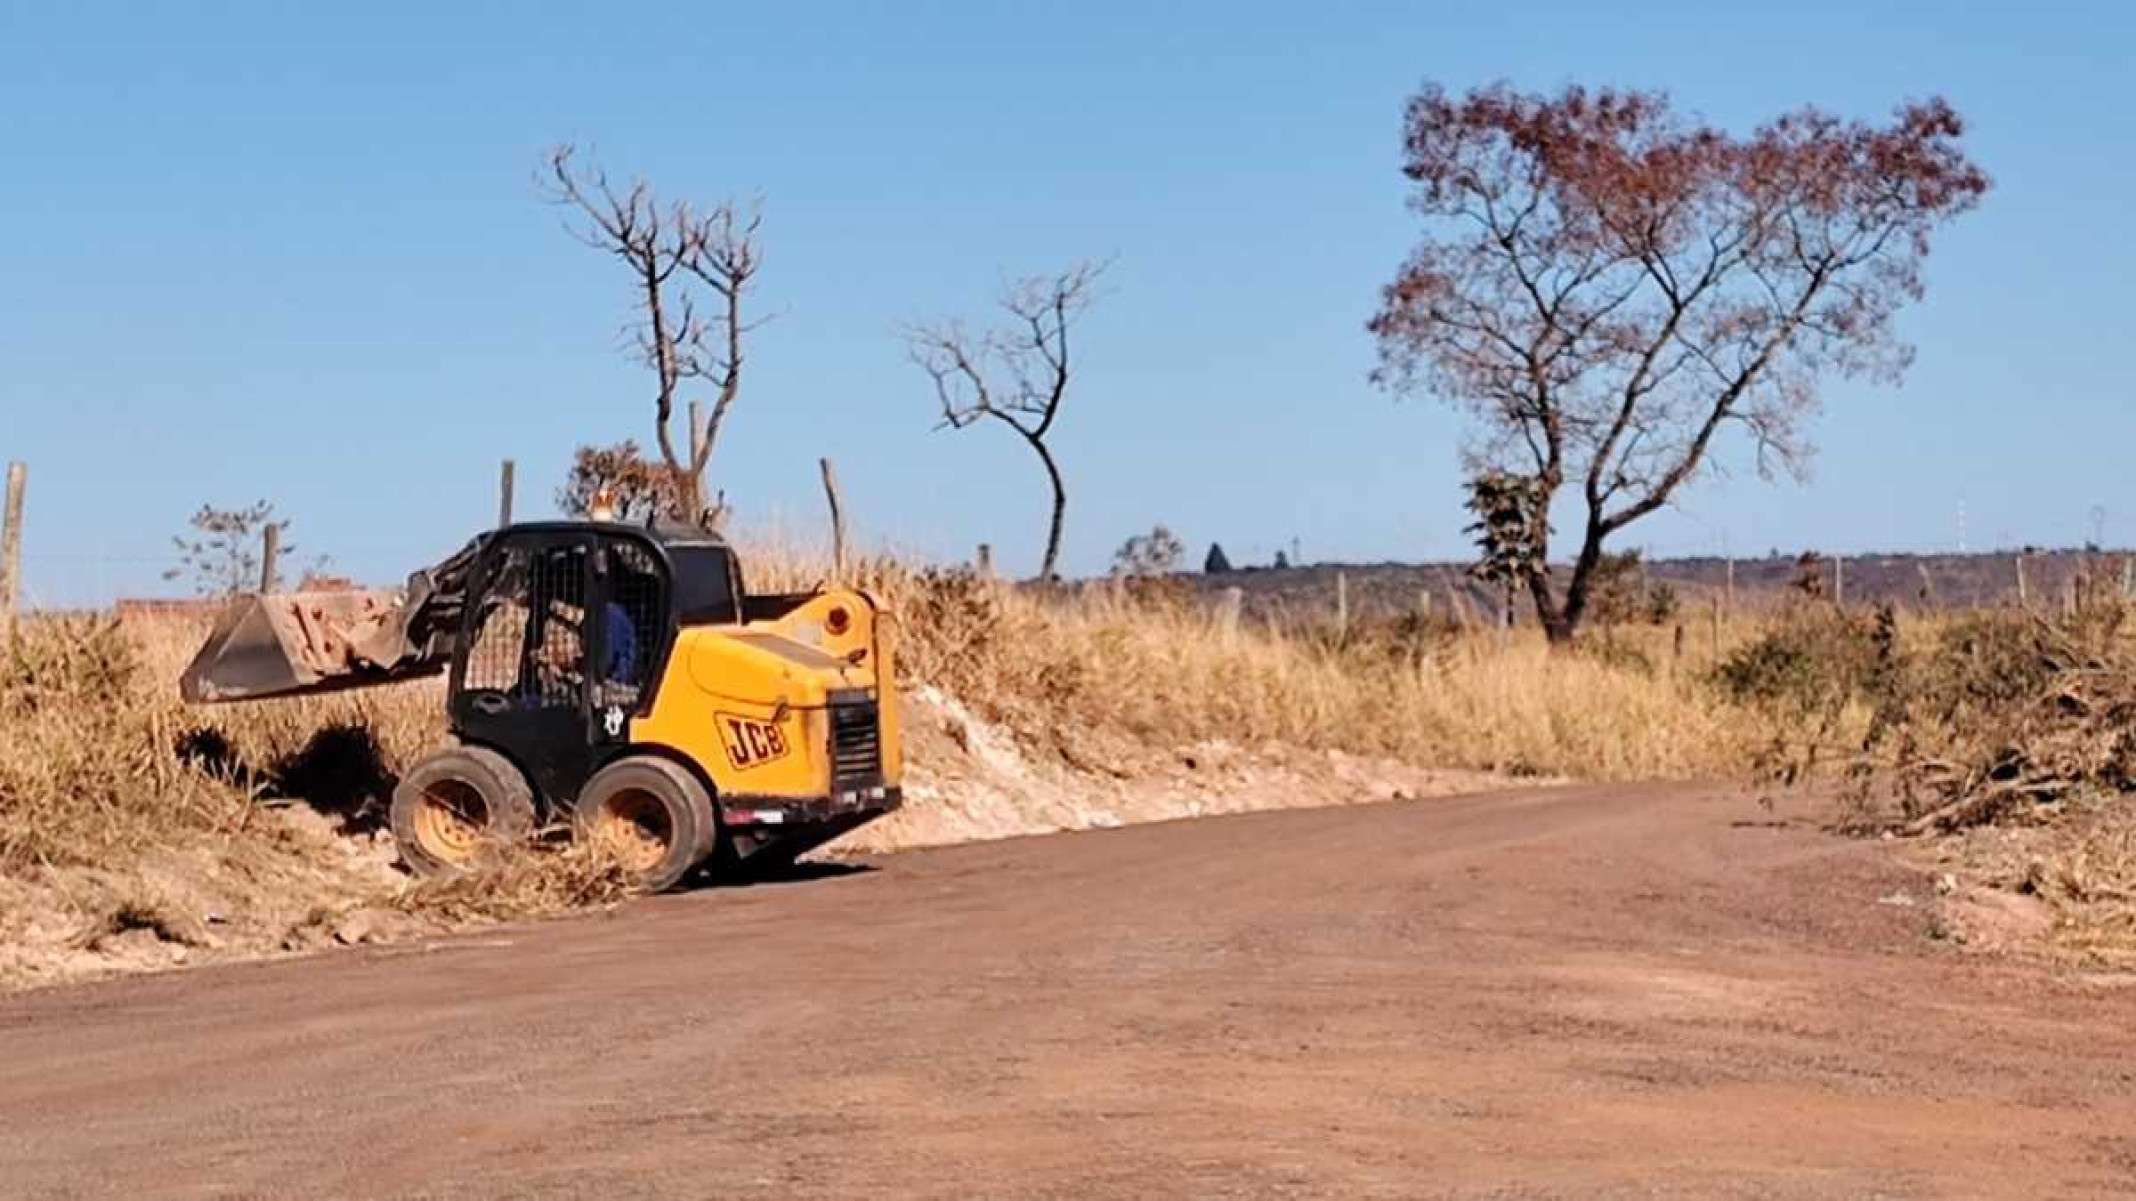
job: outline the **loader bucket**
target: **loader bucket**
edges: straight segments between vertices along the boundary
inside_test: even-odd
[[[183,699],[196,703],[227,702],[348,688],[429,673],[442,665],[403,654],[400,598],[392,592],[341,591],[246,596],[234,599],[221,613],[210,635],[180,679]]]

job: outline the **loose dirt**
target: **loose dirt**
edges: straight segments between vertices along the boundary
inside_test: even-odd
[[[1931,937],[1935,880],[1884,852],[1712,789],[1580,788],[1236,816],[909,852],[791,882],[652,898],[604,915],[292,961],[224,966],[0,998],[0,1193],[12,1197],[1580,1197],[2108,1197],[2136,1192],[2136,992],[2032,963],[1959,955]]]

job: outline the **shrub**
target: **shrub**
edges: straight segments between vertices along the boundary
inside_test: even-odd
[[[1894,617],[1886,611],[1873,616],[1854,615],[1828,606],[1801,606],[1790,611],[1777,625],[1725,656],[1714,668],[1714,680],[1726,696],[1739,703],[1809,714],[1830,712],[1861,696],[1891,652]]]

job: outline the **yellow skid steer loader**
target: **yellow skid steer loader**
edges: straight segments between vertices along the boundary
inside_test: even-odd
[[[664,890],[702,864],[788,860],[900,805],[902,768],[894,690],[891,616],[863,591],[749,596],[734,550],[715,535],[602,522],[514,524],[480,536],[452,558],[412,577],[404,593],[307,593],[243,597],[226,610],[181,680],[187,701],[213,703],[331,691],[445,672],[452,745],[413,766],[393,791],[390,820],[405,863],[420,875],[464,871],[491,847],[567,816],[580,834],[615,848],[642,888]]]

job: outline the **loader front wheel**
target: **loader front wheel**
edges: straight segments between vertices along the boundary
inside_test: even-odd
[[[532,789],[523,773],[506,757],[482,747],[454,747],[420,762],[395,787],[390,809],[390,823],[404,863],[418,876],[433,877],[455,874],[476,866],[483,856],[526,837],[535,820]]]
[[[695,776],[675,762],[652,756],[635,756],[617,761],[597,772],[583,789],[574,810],[578,835],[601,853],[612,856],[637,887],[654,893],[672,887],[712,852],[717,842],[717,827],[709,792]]]

